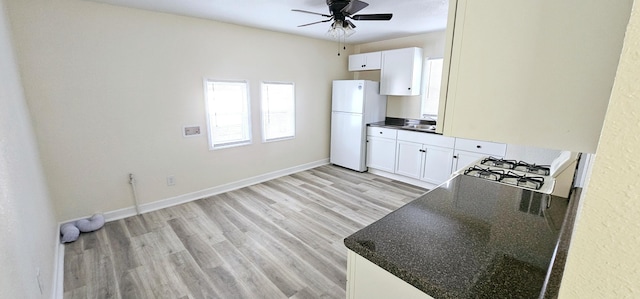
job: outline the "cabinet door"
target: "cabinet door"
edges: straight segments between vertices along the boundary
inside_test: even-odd
[[[381,68],[381,52],[369,52],[371,53],[354,54],[349,56],[349,71],[357,71],[372,70],[376,70]]]
[[[351,71],[361,71],[366,65],[366,55],[364,54],[352,54],[354,55],[350,55],[348,60],[349,60],[348,70]]]
[[[424,152],[422,144],[404,141],[397,141],[397,148],[396,153],[397,155],[395,173],[397,174],[419,179],[421,175],[421,170],[422,160]]]
[[[380,94],[387,95],[397,95],[404,96],[419,95],[420,91],[422,59],[422,50],[419,48],[408,48],[404,49],[391,50],[382,52],[382,62],[380,82]]]
[[[367,148],[366,161],[367,167],[373,168],[393,173],[395,168],[396,144],[396,140],[371,136],[367,136]]]
[[[452,168],[454,152],[453,149],[430,146],[423,146],[426,152],[423,165],[423,169],[421,179],[422,180],[435,184],[440,184],[449,179],[452,172]]]
[[[477,160],[481,158],[487,156],[485,155],[486,154],[463,151],[456,150],[454,156],[454,168],[453,172],[455,172],[459,170],[464,169],[471,164]]]

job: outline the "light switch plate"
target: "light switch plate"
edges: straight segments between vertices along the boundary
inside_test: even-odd
[[[186,137],[193,137],[201,135],[201,128],[199,125],[195,125],[193,126],[184,126],[183,129],[183,136]]]

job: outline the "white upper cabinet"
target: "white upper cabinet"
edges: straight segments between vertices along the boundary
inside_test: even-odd
[[[405,96],[412,96],[420,94],[423,52],[421,48],[410,48],[382,51],[382,66],[380,78],[380,94],[386,95]]]
[[[348,70],[351,71],[380,70],[381,66],[381,52],[369,52],[371,53],[354,54],[349,56],[349,63]]]
[[[533,1],[491,0],[476,1],[464,0],[450,0],[450,10],[437,132],[450,136],[592,153],[596,150],[621,51],[623,40],[633,1],[537,0]]]

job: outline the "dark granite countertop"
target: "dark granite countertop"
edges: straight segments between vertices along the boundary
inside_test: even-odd
[[[467,176],[457,176],[440,186],[348,237],[343,242],[351,250],[398,277],[435,298],[538,298],[542,292],[550,293],[545,286],[559,287],[562,269],[557,273],[556,265],[550,267],[554,261],[556,247],[570,200]],[[560,246],[559,251],[566,250],[568,246]]]

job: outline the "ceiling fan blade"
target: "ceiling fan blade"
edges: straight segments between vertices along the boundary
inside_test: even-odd
[[[391,19],[393,15],[394,14],[389,13],[387,14],[365,14],[355,15],[351,17],[354,20],[366,20],[383,21],[387,21]]]
[[[328,20],[319,21],[306,24],[300,25],[299,25],[296,27],[301,27],[317,24],[331,21],[333,19],[326,19]]]
[[[357,0],[353,0],[340,11],[348,15],[350,15],[354,14],[368,6],[369,4],[362,1]]]
[[[345,19],[345,22],[353,29],[357,28],[356,27],[356,25],[352,22],[347,19]]]
[[[308,11],[296,9],[292,9],[292,11],[297,12],[299,12],[311,14],[318,15],[326,17],[332,17],[331,15],[327,15],[325,14],[319,13]]]

